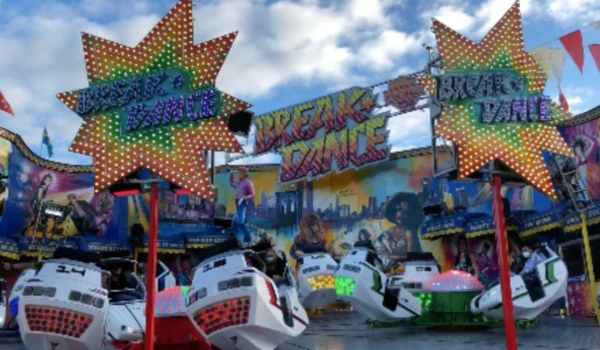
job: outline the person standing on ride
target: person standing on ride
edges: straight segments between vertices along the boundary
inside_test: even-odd
[[[457,270],[467,272],[475,276],[479,276],[479,270],[477,265],[472,263],[476,261],[473,253],[469,251],[467,240],[465,236],[462,235],[457,238],[457,253],[456,258],[454,264],[454,269]]]
[[[230,173],[230,186],[236,189],[236,197],[235,195],[236,203],[237,215],[236,219],[241,228],[245,242],[251,242],[252,238],[248,229],[246,226],[247,222],[247,216],[248,202],[254,199],[255,195],[254,185],[251,180],[248,179],[248,169],[242,166],[239,170],[239,178],[237,182],[235,181],[233,173]]]
[[[290,255],[298,261],[303,257],[305,250],[327,250],[325,236],[324,238],[325,227],[317,214],[313,213],[303,216],[300,222],[300,231],[294,240],[294,242],[290,250]]]
[[[266,275],[270,278],[276,283],[282,281],[285,271],[285,263],[281,258],[277,256],[276,252],[272,249],[266,252],[265,257],[266,271]]]
[[[180,272],[178,277],[180,286],[191,286],[193,279],[192,269],[192,265],[190,259],[186,257],[181,260],[180,264],[181,272]]]
[[[109,293],[109,297],[112,302],[124,302],[138,300],[143,300],[143,294],[134,289],[138,286],[131,282],[123,272],[121,266],[116,265],[111,268],[111,281],[110,288],[114,291],[118,291],[113,293]]]

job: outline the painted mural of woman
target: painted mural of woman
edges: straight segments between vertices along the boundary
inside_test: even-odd
[[[323,223],[318,215],[314,213],[311,213],[303,216],[300,222],[300,231],[296,236],[290,250],[290,255],[296,260],[300,259],[304,255],[304,251],[312,249],[327,249],[325,237],[324,235],[326,230]]]
[[[381,233],[376,239],[375,246],[380,256],[387,256],[394,259],[401,259],[405,258],[408,252],[416,252],[421,251],[420,243],[418,239],[418,230],[424,219],[422,208],[418,198],[414,193],[400,192],[391,197],[384,206],[383,211],[388,222],[395,224],[392,228]]]
[[[591,152],[594,146],[594,141],[582,133],[576,136],[571,144],[571,147],[574,151],[577,168],[582,186],[585,188],[587,187],[587,169],[588,159]]]
[[[31,197],[30,202],[33,216],[37,216],[40,210],[42,202],[44,201],[52,184],[54,180],[52,174],[45,174],[42,178],[40,183],[38,187]]]

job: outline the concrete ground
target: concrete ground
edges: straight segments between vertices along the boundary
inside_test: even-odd
[[[506,349],[503,329],[498,329],[479,332],[464,332],[456,333],[440,332],[418,328],[368,329],[365,325],[364,320],[355,312],[345,311],[343,312],[332,312],[312,319],[309,328],[299,337],[280,346],[277,350],[418,350],[481,350]],[[596,326],[593,319],[554,319],[546,318],[541,320],[538,326],[531,330],[518,330],[518,337],[519,350],[547,349],[552,350],[600,350],[600,326]],[[27,350],[19,343],[9,343],[7,339],[0,338],[0,350]]]

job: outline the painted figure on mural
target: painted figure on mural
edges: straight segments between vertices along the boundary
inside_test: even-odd
[[[105,191],[100,194],[100,198],[98,200],[97,210],[99,214],[96,220],[96,227],[98,230],[98,237],[104,237],[108,233],[108,229],[113,216],[114,209],[113,204],[113,199],[109,192]]]
[[[77,230],[79,234],[83,235],[87,232],[98,234],[99,230],[92,225],[95,219],[99,215],[95,207],[89,203],[83,200],[79,200],[76,194],[71,193],[66,196],[69,202],[68,206],[72,208],[71,215],[71,219]]]
[[[417,196],[412,193],[401,192],[394,195],[384,206],[383,211],[388,222],[394,224],[393,227],[383,232],[376,238],[375,247],[380,256],[386,256],[397,260],[406,257],[408,252],[416,252],[421,250],[417,232],[424,219],[423,211]]]
[[[8,195],[8,187],[5,182],[0,182],[0,218],[2,217],[5,209],[5,206]],[[5,164],[5,160],[0,157],[0,176],[8,176],[7,171],[7,165]]]
[[[236,197],[235,195],[237,213],[236,220],[242,231],[245,242],[251,242],[252,239],[249,231],[246,225],[247,223],[247,219],[248,203],[255,198],[255,194],[254,185],[248,177],[248,169],[242,166],[239,170],[239,176],[238,181],[235,181],[234,173],[230,173],[230,186],[236,189]]]
[[[490,257],[491,247],[490,242],[484,242],[481,246],[481,251],[477,254],[476,259],[477,265],[480,272],[479,278],[486,287],[491,283],[496,280],[499,276],[498,267],[497,263]]]
[[[297,260],[301,259],[305,252],[303,251],[317,249],[327,250],[325,235],[325,227],[319,216],[315,213],[311,213],[303,216],[300,222],[300,231],[296,236],[290,250],[290,255]]]
[[[594,144],[593,140],[583,134],[580,134],[576,136],[571,144],[571,148],[572,148],[575,155],[576,164],[582,186],[586,189],[587,183],[587,171],[588,159],[591,152],[593,150]]]
[[[41,208],[42,203],[45,199],[51,186],[52,186],[54,180],[52,174],[45,174],[42,178],[40,183],[38,187],[31,197],[30,202],[33,216],[37,216]]]
[[[466,237],[462,235],[457,237],[456,246],[457,251],[454,264],[453,266],[454,270],[457,270],[469,273],[478,277],[480,273],[479,268],[476,263],[475,255],[469,250],[469,246]]]

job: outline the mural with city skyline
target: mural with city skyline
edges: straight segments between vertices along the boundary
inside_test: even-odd
[[[395,159],[367,168],[329,175],[317,180],[281,185],[277,184],[278,168],[274,165],[272,171],[250,172],[249,179],[254,183],[255,197],[248,205],[247,216],[248,225],[254,241],[267,236],[275,242],[277,249],[293,256],[295,251],[294,239],[298,244],[307,229],[303,222],[318,220],[325,245],[335,257],[342,258],[359,238],[372,240],[381,255],[400,256],[410,251],[431,251],[442,264],[454,259],[442,250],[441,241],[421,241],[419,233],[425,219],[422,209],[423,205],[445,204],[450,210],[461,207],[469,211],[491,214],[491,190],[487,183],[470,183],[450,182],[433,178],[430,154],[418,157]],[[508,199],[512,210],[543,210],[550,207],[550,201],[530,187],[507,187],[502,189],[504,198]],[[232,218],[236,212],[235,189],[229,185],[229,173],[218,173],[215,180],[218,193],[219,211],[225,211]],[[451,161],[448,156],[442,163]]]

